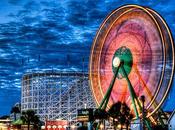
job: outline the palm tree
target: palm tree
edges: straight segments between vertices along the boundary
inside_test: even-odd
[[[34,128],[34,129],[38,130],[39,126],[41,126],[41,121],[40,121],[38,116],[36,115],[35,114],[33,122]]]
[[[23,111],[22,113],[21,120],[25,123],[23,124],[27,124],[27,126],[28,130],[30,130],[30,125],[33,124],[34,128],[37,129],[37,127],[40,121],[39,122],[39,117],[37,116],[33,110],[26,110],[28,111]]]
[[[13,108],[12,106],[11,113],[14,113],[14,120],[16,120],[16,114],[19,113],[20,113],[20,111],[19,107],[15,106]]]

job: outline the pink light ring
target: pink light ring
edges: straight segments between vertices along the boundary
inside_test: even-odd
[[[110,48],[110,50],[108,50],[107,54],[108,54],[106,57],[107,57],[107,59],[109,59],[109,60],[107,60],[105,62],[107,61],[107,62],[109,62],[109,65],[110,67],[107,67],[107,69],[106,70],[110,70],[111,69],[111,65],[110,65],[112,60],[112,56],[109,56],[109,54],[111,55],[111,54],[113,55],[115,53],[115,51],[117,48],[121,47],[121,45],[119,45],[117,43],[121,43],[122,44],[122,46],[126,44],[127,48],[129,43],[132,43],[131,41],[128,42],[128,41],[127,42],[125,41],[123,45],[123,42],[120,42],[120,39],[119,39],[119,42],[116,42],[116,39],[112,41],[113,43],[109,44],[108,45],[112,45],[107,48]],[[146,57],[142,59],[142,61],[146,61],[146,59],[149,59],[150,60],[150,58],[148,58],[148,54],[150,54],[150,53],[148,53],[148,49],[147,48],[149,48],[150,49],[148,45],[146,47],[144,46],[144,48],[146,48],[146,50],[148,54],[144,55],[144,53],[143,53],[143,57]],[[140,32],[140,33],[134,33],[138,35],[138,34],[141,34],[140,36],[134,36],[137,37],[137,40],[136,41],[143,41],[143,38],[142,38],[143,36],[141,37],[141,35],[143,35],[144,33],[142,33]],[[136,47],[138,50],[144,50],[142,49],[143,46],[141,46],[141,48],[138,48],[140,45],[142,45],[143,42],[139,42],[139,44],[138,45],[135,44],[130,46],[132,46]],[[109,76],[109,74],[108,74],[108,78],[104,78],[105,80],[103,80],[103,78],[102,78],[102,82],[104,81],[105,82],[106,80],[111,81],[107,79],[111,79],[112,78],[112,75]],[[127,40],[129,39],[129,40],[132,40],[133,39],[133,37],[131,38],[128,36],[128,38],[125,38],[123,37],[123,38],[121,38],[121,39],[126,39]],[[109,83],[104,85],[104,87],[101,88],[105,88],[104,93],[107,90],[107,88],[105,88],[106,85],[108,86],[110,82],[108,82]],[[137,84],[137,87],[134,87],[137,88],[139,86],[139,90],[140,90],[140,86],[138,85],[138,82],[134,83]],[[150,73],[148,72],[148,76],[144,76],[144,78],[146,77],[149,77],[149,75]],[[138,53],[136,50],[134,50],[130,52],[137,52]],[[139,58],[136,58],[137,60],[136,61],[138,61]],[[125,28],[125,33],[127,29]],[[139,53],[139,56],[142,57],[140,56],[141,53]],[[120,34],[121,35],[125,34],[124,32],[123,34]],[[149,55],[149,57],[151,57],[151,55]],[[148,68],[148,64],[146,68]],[[144,79],[144,81],[148,81]],[[115,46],[118,45],[119,47]],[[129,47],[129,48],[132,48],[132,47]],[[106,66],[108,63],[106,63]],[[140,69],[140,70],[143,70],[143,69]],[[133,86],[136,86],[136,85],[133,85]],[[114,93],[117,93],[114,91]],[[132,36],[132,34],[130,34]],[[140,37],[140,39],[138,37]],[[135,43],[135,41],[133,43]],[[127,36],[124,36],[127,37]],[[111,40],[112,38],[110,39]],[[137,62],[134,62],[137,63]],[[135,77],[135,76],[132,76]],[[117,92],[119,89],[118,89]],[[145,42],[145,43],[147,43]],[[110,52],[108,53],[108,52]],[[149,67],[149,68],[151,68]],[[134,81],[132,80],[132,81]],[[136,80],[136,81],[138,81]],[[132,32],[133,33],[133,32]],[[111,35],[110,36],[111,36]],[[114,36],[114,35],[113,35]],[[118,37],[117,37],[118,38]],[[114,38],[113,38],[114,39]],[[139,40],[138,39],[139,39]],[[115,41],[115,42],[114,41]],[[109,43],[109,42],[108,42]],[[106,44],[107,45],[107,44]],[[107,51],[107,50],[106,51]],[[144,51],[143,51],[144,52]],[[135,57],[135,56],[134,56]],[[134,59],[135,59],[135,58]],[[149,63],[149,62],[148,62]],[[103,69],[102,69],[103,70]],[[111,73],[112,74],[112,73]],[[103,83],[102,83],[103,84]],[[103,85],[102,85],[103,86]],[[136,89],[137,90],[137,89]],[[128,95],[128,94],[127,95]]]
[[[128,33],[123,33],[123,35],[119,34],[121,35],[116,38],[118,39],[115,39],[115,42],[119,41],[118,40],[122,42],[117,42],[121,44],[110,44],[111,45],[114,47],[109,47],[110,49],[109,51],[114,53],[116,49],[114,48],[118,48],[124,45],[129,47],[130,48],[134,48],[140,50],[139,49],[141,48],[135,48],[136,47],[131,44],[127,44],[130,43],[132,43],[131,39],[133,40],[137,37],[135,37],[132,35],[126,34]],[[120,93],[118,92],[122,91],[123,86],[126,86],[127,89],[127,82],[126,84],[125,80],[121,82],[119,79],[118,81],[116,80],[114,87],[112,94],[113,95],[114,95],[113,93]],[[113,74],[111,71],[110,75],[109,77],[109,73],[105,76],[108,77],[104,79],[104,74],[102,79],[101,77],[101,85],[104,91],[108,89],[104,87],[109,86],[110,82],[107,83],[109,84],[105,84],[105,82],[110,81],[111,77],[112,79]],[[112,58],[111,56],[107,55],[106,57],[108,60],[107,59],[108,63],[106,63],[106,67],[107,65],[111,67]],[[121,95],[125,95],[124,94],[128,96],[129,94],[127,90],[127,94],[124,90],[123,93],[119,94]],[[116,99],[115,102],[119,100],[117,99],[119,99],[121,98],[117,95],[115,95],[115,98]],[[133,37],[128,39],[130,39],[129,43],[127,40],[129,40],[125,38],[127,37],[131,37],[131,36]],[[138,42],[134,42],[136,43],[140,42],[136,39],[137,41]],[[110,69],[111,70],[113,68],[110,68]],[[116,45],[114,46],[112,45]],[[138,59],[137,57],[136,59]],[[114,97],[114,96],[111,96],[113,97]]]

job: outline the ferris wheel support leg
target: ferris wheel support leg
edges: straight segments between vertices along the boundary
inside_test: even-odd
[[[137,109],[136,104],[134,99],[136,99],[132,86],[130,81],[124,68],[122,64],[121,66],[121,69],[124,75],[124,76],[126,79],[128,83],[129,93],[130,91],[131,100],[134,107],[134,111],[137,119],[139,118],[139,115]]]
[[[119,70],[120,64],[119,65],[115,70],[115,72],[110,84],[110,85],[102,101],[100,104],[99,109],[101,109],[105,110],[106,108],[111,94],[115,81],[116,78]],[[96,130],[99,130],[100,125],[99,122],[96,128]]]
[[[124,75],[124,76],[126,79],[128,83],[129,92],[130,92],[132,103],[134,106],[134,111],[136,115],[137,120],[139,117],[139,115],[137,109],[136,104],[134,99],[136,99],[137,102],[139,106],[139,109],[143,109],[142,108],[138,99],[134,90],[130,81],[124,68],[122,64],[121,67],[121,69]],[[148,129],[148,130],[152,130],[149,122],[146,118],[144,121]]]
[[[115,70],[115,72],[110,84],[110,85],[102,101],[100,104],[99,109],[101,109],[105,110],[106,108],[111,94],[115,81],[116,78],[120,67],[120,64]]]

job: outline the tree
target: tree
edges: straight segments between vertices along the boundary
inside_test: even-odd
[[[30,130],[30,125],[33,124],[35,130],[36,129],[37,129],[40,122],[39,118],[35,113],[33,110],[26,110],[28,111],[23,111],[22,113],[21,120],[25,123],[23,124],[27,124],[27,126],[28,130]]]
[[[38,130],[39,126],[41,126],[41,121],[40,121],[38,116],[36,115],[35,114],[33,122],[34,128],[34,129]]]
[[[129,107],[124,103],[118,102],[114,104],[113,104],[111,108],[110,108],[108,112],[111,117],[113,117],[113,123],[115,128],[117,124],[118,126],[120,123],[121,127],[121,130],[122,130],[123,127],[121,126],[125,125],[128,130],[129,123],[130,125],[131,120],[133,117],[133,116],[130,112],[130,111]]]
[[[19,113],[20,113],[20,111],[19,107],[15,106],[13,108],[12,106],[11,113],[14,113],[14,120],[16,120],[16,114]]]
[[[122,125],[126,125],[127,130],[128,128],[128,127],[133,117],[133,116],[130,111],[129,107],[124,103],[121,105],[120,113],[120,117],[119,115],[120,119],[119,120],[122,127]]]
[[[113,104],[109,110],[108,111],[109,116],[113,118],[113,122],[114,128],[116,130],[117,124],[119,123],[118,120],[120,115],[120,111],[122,103],[120,102],[116,102],[118,103]]]
[[[121,107],[122,103],[120,102],[116,102],[118,103],[113,104],[109,110],[108,111],[109,115],[114,118],[117,118],[120,112]]]
[[[4,115],[0,117],[0,119],[6,119],[10,117],[8,115]]]

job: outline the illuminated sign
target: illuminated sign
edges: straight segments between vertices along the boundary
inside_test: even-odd
[[[78,111],[78,115],[77,120],[80,121],[92,121],[93,119],[93,109],[79,109]]]

